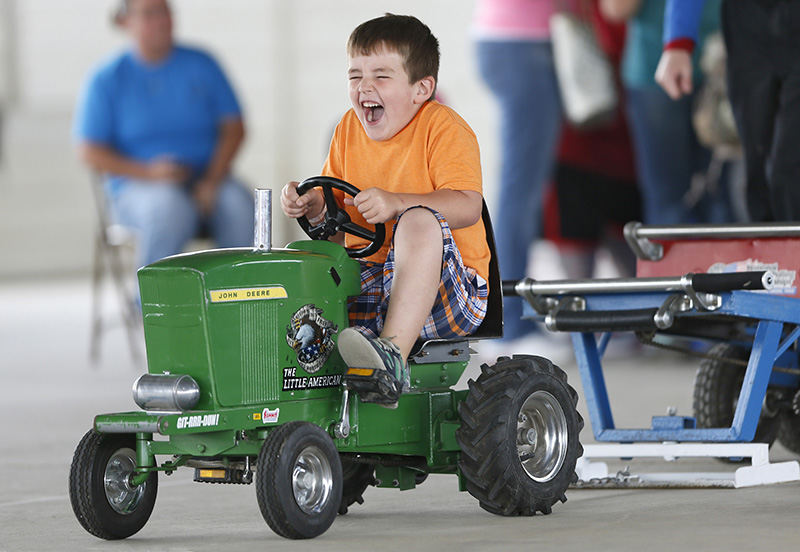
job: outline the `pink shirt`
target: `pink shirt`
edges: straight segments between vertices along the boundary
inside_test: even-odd
[[[477,0],[473,21],[473,36],[480,40],[549,40],[550,35],[549,26],[549,21],[552,14],[563,9],[573,10],[578,0]]]

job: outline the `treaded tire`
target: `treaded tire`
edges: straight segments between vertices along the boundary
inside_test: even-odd
[[[465,400],[459,406],[461,425],[455,434],[461,449],[459,468],[469,493],[477,499],[483,509],[495,514],[507,516],[531,516],[538,512],[550,514],[554,503],[566,501],[565,493],[569,485],[577,480],[575,470],[576,460],[584,453],[578,437],[583,425],[583,419],[575,408],[578,397],[574,389],[567,384],[567,376],[562,370],[543,357],[516,355],[512,358],[500,357],[494,366],[482,365],[478,381],[468,380],[469,391]],[[561,432],[562,454],[546,475],[537,479],[525,469],[518,447],[518,423],[527,399],[539,396],[546,397],[555,408],[552,417],[561,419]],[[559,410],[564,413],[563,419],[556,415]]]
[[[338,511],[339,515],[347,515],[349,506],[355,503],[364,504],[363,494],[367,488],[375,483],[374,473],[375,469],[373,465],[351,461],[347,456],[340,456],[342,464],[343,482],[342,498]]]
[[[104,476],[110,461],[115,455],[128,449],[135,451],[136,447],[135,436],[128,434],[102,434],[90,429],[84,436],[76,448],[71,465],[69,480],[69,491],[71,504],[77,520],[88,532],[97,537],[108,540],[124,539],[138,532],[147,522],[152,512],[156,499],[158,483],[157,472],[152,472],[144,485],[144,490],[129,513],[120,513],[113,508],[107,497]]]
[[[800,416],[791,411],[784,411],[779,414],[779,427],[777,435],[777,440],[788,450],[796,454],[800,454]]]
[[[730,427],[733,421],[736,405],[744,377],[744,368],[724,361],[724,359],[748,360],[750,351],[725,343],[721,343],[712,347],[708,354],[713,358],[703,359],[696,373],[693,395],[693,408],[698,428],[723,428]],[[778,432],[780,420],[778,416],[766,416],[762,410],[753,442],[773,444]]]
[[[279,535],[291,539],[313,538],[325,532],[335,520],[342,498],[342,467],[338,452],[330,436],[319,427],[311,423],[298,421],[285,424],[272,431],[265,440],[258,455],[256,474],[256,484],[257,500],[263,517],[272,530]],[[304,511],[296,498],[293,482],[294,473],[301,463],[297,460],[309,451],[321,467],[315,473],[328,469],[331,485],[311,512]]]

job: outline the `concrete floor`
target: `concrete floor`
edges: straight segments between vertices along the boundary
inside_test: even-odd
[[[739,550],[793,549],[800,540],[797,512],[800,505],[800,482],[748,489],[660,490],[571,490],[566,504],[556,506],[552,515],[529,518],[501,518],[484,512],[470,495],[458,492],[455,476],[432,476],[417,489],[404,492],[382,489],[368,489],[363,506],[355,506],[316,541],[291,542],[274,535],[260,516],[253,486],[214,486],[191,483],[191,469],[160,479],[159,497],[148,525],[136,535],[122,542],[103,542],[85,532],[74,519],[67,494],[67,477],[73,450],[96,413],[134,409],[129,386],[143,368],[132,364],[121,328],[114,328],[105,336],[101,365],[93,367],[88,364],[89,284],[83,280],[67,282],[40,281],[0,285],[0,363],[3,375],[0,390],[0,415],[3,431],[0,446],[0,551],[79,550],[139,550],[178,551],[267,549],[272,550],[357,550],[372,547],[384,550],[500,550],[524,548],[546,550]],[[605,370],[618,427],[649,425],[649,417],[676,405],[680,414],[690,414],[694,361],[624,347]],[[713,460],[666,463],[659,461],[634,462],[631,467],[645,471],[664,469],[718,471],[733,469]],[[574,362],[568,357],[559,360],[570,376],[570,381],[582,395]],[[777,444],[770,453],[773,461],[794,458]],[[581,433],[583,442],[592,442],[589,426]],[[470,377],[477,377],[477,363],[468,370]],[[563,349],[551,352],[563,357]],[[548,351],[530,351],[547,356]]]

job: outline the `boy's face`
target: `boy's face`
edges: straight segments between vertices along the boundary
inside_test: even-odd
[[[378,141],[388,140],[402,130],[413,118],[432,93],[435,82],[433,77],[426,77],[415,83],[411,83],[403,65],[404,60],[400,54],[386,48],[381,48],[368,55],[349,56],[348,78],[350,99],[356,114],[369,138]]]

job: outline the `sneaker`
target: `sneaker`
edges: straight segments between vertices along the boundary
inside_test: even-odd
[[[408,367],[399,350],[392,342],[383,338],[368,338],[354,328],[345,328],[338,336],[338,351],[348,367],[344,376],[344,382],[347,387],[356,391],[363,402],[371,402],[390,407],[396,407],[399,395],[410,388],[410,379]]]

